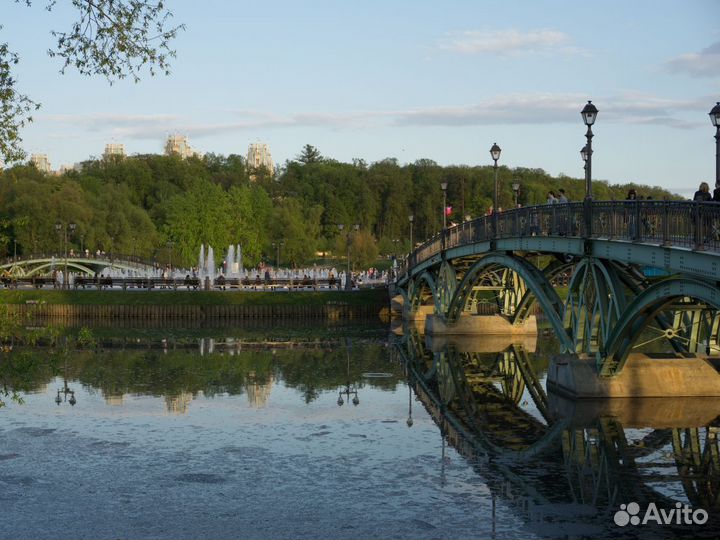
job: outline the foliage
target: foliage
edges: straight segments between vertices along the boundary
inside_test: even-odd
[[[360,230],[351,235],[351,265],[354,270],[365,269],[373,265],[379,254],[377,243],[372,234],[365,230]]]
[[[252,179],[243,157],[209,154],[202,159],[154,155],[134,156],[123,159],[86,161],[81,170],[59,176],[49,175],[22,164],[0,172],[0,254],[11,254],[17,241],[18,254],[60,253],[64,243],[53,227],[57,221],[77,224],[76,232],[68,236],[68,248],[78,251],[82,248],[144,257],[166,264],[172,255],[174,265],[188,268],[196,264],[200,243],[213,246],[216,254],[223,254],[230,244],[241,244],[245,267],[252,267],[263,261],[274,266],[279,243],[281,265],[304,266],[314,259],[316,251],[333,251],[337,257],[347,256],[346,232],[359,225],[358,245],[351,245],[351,258],[356,269],[374,265],[373,254],[402,254],[409,246],[410,227],[409,216],[413,214],[413,238],[416,243],[436,234],[442,226],[443,195],[439,183],[447,182],[447,205],[453,208],[448,223],[483,215],[492,202],[493,167],[440,166],[428,159],[403,166],[391,158],[368,165],[360,162],[342,163],[326,158],[287,162],[276,179]],[[540,169],[499,167],[498,171],[500,207],[507,208],[514,206],[513,182],[520,183],[519,204],[544,204],[548,190],[564,188],[571,201],[583,200],[584,180],[562,176],[556,179]],[[629,188],[657,200],[673,196],[663,189],[634,184],[612,185],[600,180],[593,183],[596,200],[624,199]],[[315,154],[316,149],[306,147],[304,154]]]
[[[176,54],[169,44],[185,26],[169,24],[173,14],[166,9],[162,1],[152,2],[137,0],[72,0],[71,4],[77,10],[76,17],[67,30],[50,32],[56,40],[55,47],[48,50],[49,56],[62,58],[62,74],[69,67],[74,67],[81,74],[90,76],[97,75],[104,77],[111,83],[116,80],[129,77],[138,82],[142,68],[147,68],[152,76],[158,70],[168,75],[170,66],[169,61]],[[12,74],[12,69],[19,61],[18,54],[10,50],[7,43],[0,43],[0,161],[13,162],[18,161],[26,155],[22,149],[20,131],[27,123],[32,121],[31,111],[40,108],[38,104],[16,90],[16,81]],[[46,0],[45,7],[50,12],[55,5],[56,0]],[[28,7],[32,5],[32,0],[24,0]]]
[[[90,328],[84,326],[79,329],[77,337],[77,343],[79,347],[85,347],[87,348],[96,346],[96,340],[92,331]]]

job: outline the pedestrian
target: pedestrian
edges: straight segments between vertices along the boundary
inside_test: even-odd
[[[560,190],[559,188],[558,202],[561,203],[568,203],[569,201],[563,188],[561,188]]]
[[[547,204],[554,204],[558,203],[558,200],[554,192],[555,191],[550,190],[547,195]]]
[[[713,198],[709,191],[709,186],[707,182],[702,182],[699,187],[698,191],[695,192],[693,199],[693,201],[698,202],[705,202],[712,201]]]
[[[637,200],[637,193],[635,189],[630,189],[627,194],[626,199],[627,200],[633,201]]]
[[[717,181],[715,187],[713,194],[713,201],[718,202],[720,202],[720,181]]]

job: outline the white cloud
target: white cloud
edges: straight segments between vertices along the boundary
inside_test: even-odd
[[[299,112],[292,114],[280,114],[248,110],[219,111],[219,116],[228,120],[200,122],[190,118],[173,115],[128,115],[104,114],[73,116],[67,115],[46,116],[38,119],[60,123],[67,126],[66,130],[81,128],[117,139],[162,140],[171,132],[186,134],[193,139],[224,134],[275,128],[309,128],[322,127],[335,130],[364,128],[388,125],[402,127],[425,126],[473,126],[511,124],[540,125],[563,123],[576,124],[581,122],[580,111],[588,99],[586,95],[577,93],[539,93],[535,94],[514,94],[492,97],[471,104],[421,107],[412,109],[328,112]],[[701,96],[695,99],[675,100],[630,90],[611,96],[598,96],[594,103],[599,109],[599,121],[628,124],[649,124],[681,129],[691,128],[705,123],[708,104],[714,101],[710,96]]]
[[[484,31],[480,30],[453,32],[444,40],[440,44],[440,48],[446,50],[468,54],[480,54],[513,55],[525,53],[550,52],[560,52],[569,53],[580,51],[570,45],[572,41],[568,34],[556,30],[542,29],[523,32],[515,30]]]
[[[670,71],[674,73],[682,73],[693,77],[702,78],[720,77],[720,41],[712,44],[698,53],[691,53],[678,56],[666,62],[665,67]]]

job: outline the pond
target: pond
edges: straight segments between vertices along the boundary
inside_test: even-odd
[[[0,382],[8,392],[0,412],[0,460],[1,538],[511,538],[693,536],[717,537],[718,477],[717,427],[718,404],[712,401],[599,404],[575,404],[544,393],[545,368],[555,345],[551,336],[513,344],[433,342],[411,332],[391,334],[386,327],[337,327],[327,328],[217,328],[202,330],[100,331],[83,346],[72,341],[53,346],[15,346],[0,356]],[[632,524],[632,518],[644,518],[651,503],[664,512],[705,510],[708,523]]]

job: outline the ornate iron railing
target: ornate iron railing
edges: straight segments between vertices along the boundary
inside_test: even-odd
[[[497,215],[497,234],[494,233],[493,216],[483,216],[449,228],[427,240],[410,253],[399,265],[397,276],[401,279],[408,270],[446,249],[480,242],[528,236],[554,236],[590,239],[604,239],[720,252],[720,203],[707,202],[642,200],[638,201],[611,201],[585,202],[531,206],[502,212]]]

